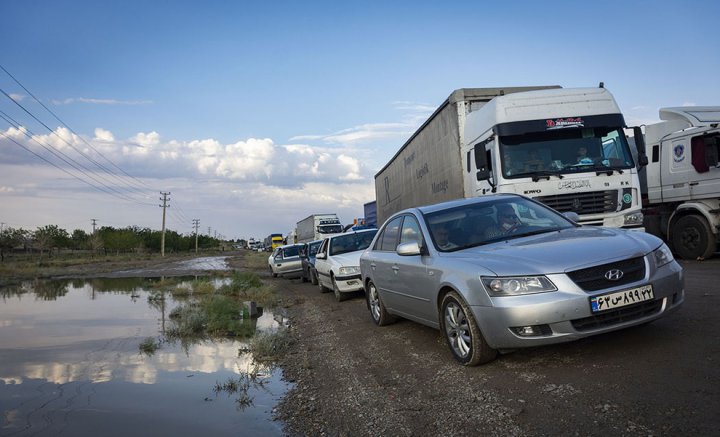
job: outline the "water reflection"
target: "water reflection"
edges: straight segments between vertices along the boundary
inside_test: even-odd
[[[166,293],[161,302],[149,302],[148,298],[154,291],[151,284],[137,279],[124,278],[112,280],[31,282],[0,291],[3,298],[0,307],[0,405],[3,415],[0,435],[30,434],[105,435],[150,434],[237,433],[240,429],[262,435],[281,435],[279,424],[271,421],[270,414],[272,407],[287,388],[281,380],[279,370],[254,362],[251,354],[238,354],[248,346],[244,341],[200,338],[185,342],[171,340],[163,336],[169,312],[183,301]],[[255,330],[270,331],[280,328],[272,312],[266,310],[261,318],[248,320],[244,334],[250,335]],[[255,383],[248,385],[242,397],[225,395],[214,390],[218,383],[233,380],[251,381],[248,375],[254,375]],[[141,354],[137,346],[146,338],[156,338],[161,347],[150,355]],[[250,400],[254,408],[238,409],[241,399]]]

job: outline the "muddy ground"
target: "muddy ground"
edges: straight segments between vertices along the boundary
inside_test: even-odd
[[[275,418],[283,421],[286,433],[292,436],[421,436],[433,435],[532,436],[645,436],[720,435],[720,345],[718,307],[720,303],[716,284],[720,282],[720,258],[700,262],[683,262],[686,274],[686,301],[681,310],[651,324],[562,345],[515,351],[481,367],[465,368],[455,362],[439,332],[404,320],[382,328],[373,325],[361,292],[346,302],[338,303],[332,293],[321,293],[318,288],[297,279],[271,278],[263,268],[258,272],[281,292],[290,321],[290,333],[294,339],[290,351],[280,362],[286,379],[296,384],[275,410]],[[183,271],[181,260],[146,266],[144,271],[161,275],[202,274],[202,270]],[[237,269],[246,269],[242,257],[232,257],[229,264]],[[137,274],[134,268],[120,272],[103,272],[102,276]],[[92,275],[91,267],[82,276]]]

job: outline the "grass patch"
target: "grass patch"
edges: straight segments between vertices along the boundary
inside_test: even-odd
[[[260,362],[267,362],[276,361],[280,356],[284,355],[289,348],[292,340],[286,330],[280,330],[273,333],[259,333],[252,338],[249,343],[249,349],[252,353],[255,359]]]
[[[160,347],[160,343],[155,341],[155,339],[151,337],[147,337],[140,343],[139,348],[140,352],[148,356],[152,356]]]

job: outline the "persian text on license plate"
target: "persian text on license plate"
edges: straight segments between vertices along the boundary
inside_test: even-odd
[[[593,296],[590,300],[592,312],[596,313],[645,301],[652,300],[654,296],[652,285],[647,285],[642,287],[594,297]]]

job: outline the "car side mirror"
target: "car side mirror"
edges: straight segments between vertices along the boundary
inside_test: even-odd
[[[317,253],[316,255],[316,259],[327,259],[327,257],[325,253]]]
[[[647,166],[649,162],[647,157],[646,150],[646,146],[643,133],[640,126],[636,126],[632,128],[635,144],[638,154],[638,167],[642,167]]]
[[[478,181],[488,179],[490,174],[487,161],[487,157],[485,151],[484,143],[476,145],[474,150],[475,164],[477,170],[476,177]]]
[[[421,249],[418,243],[415,241],[413,242],[403,243],[397,246],[396,251],[398,255],[403,256],[413,256],[421,254]]]

